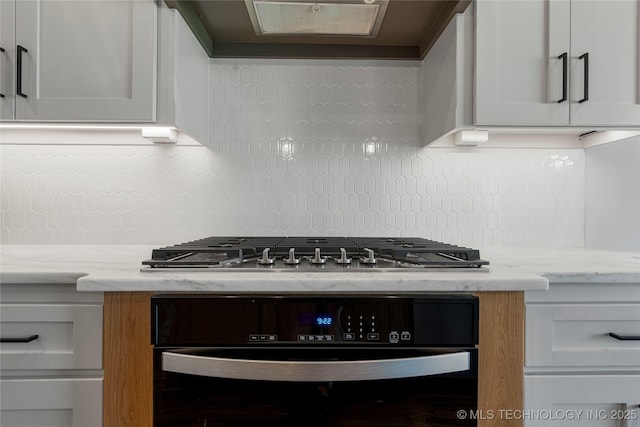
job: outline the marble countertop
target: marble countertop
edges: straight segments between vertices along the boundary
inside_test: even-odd
[[[482,257],[490,261],[490,271],[445,271],[405,272],[340,273],[236,271],[158,272],[140,271],[141,261],[149,257],[154,246],[110,245],[0,245],[0,283],[32,284],[37,283],[77,283],[77,289],[84,291],[141,291],[245,293],[357,293],[361,292],[387,294],[438,291],[544,290],[552,283],[570,282],[591,283],[640,283],[640,253],[606,251],[582,248],[566,249],[481,248]]]

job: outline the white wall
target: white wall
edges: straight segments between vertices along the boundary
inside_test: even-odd
[[[586,149],[586,189],[585,222],[585,244],[590,247],[607,249],[640,251],[640,137],[635,137]]]
[[[27,131],[12,131],[0,136],[2,243],[174,243],[211,235],[238,235],[297,234],[417,236],[476,247],[495,245],[574,247],[584,245],[584,151],[580,149],[444,148],[421,148],[420,69],[416,62],[213,60],[211,68],[211,146],[150,146],[132,134],[49,134],[30,137]]]

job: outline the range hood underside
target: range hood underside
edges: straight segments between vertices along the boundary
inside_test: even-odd
[[[215,58],[337,58],[364,59],[422,59],[426,54],[455,14],[465,10],[472,0],[389,0],[383,21],[375,37],[366,37],[315,35],[256,35],[244,0],[164,0],[167,5],[178,10],[181,14],[209,56]]]

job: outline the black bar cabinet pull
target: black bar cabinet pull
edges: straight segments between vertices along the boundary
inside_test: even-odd
[[[22,57],[23,53],[27,53],[29,51],[21,45],[17,45],[17,72],[16,93],[17,95],[27,99],[27,95],[22,92]]]
[[[640,335],[621,335],[616,333],[610,332],[608,335],[611,337],[621,341],[640,341]]]
[[[589,54],[588,52],[578,57],[580,60],[584,60],[584,83],[583,98],[578,102],[581,103],[585,102],[589,100]]]
[[[562,77],[562,98],[556,102],[561,103],[567,101],[567,94],[568,72],[568,53],[566,52],[557,57],[557,59],[562,59],[563,66]]]
[[[28,343],[33,341],[39,338],[39,335],[36,334],[24,337],[8,338],[0,338],[0,343]]]
[[[5,49],[1,47],[0,48],[0,53],[4,53],[5,51]],[[2,93],[0,93],[0,98],[4,98],[6,96]]]

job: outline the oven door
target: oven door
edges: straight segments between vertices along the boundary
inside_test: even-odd
[[[200,349],[156,349],[154,355],[156,382],[154,389],[154,426],[197,426],[201,427],[224,426],[437,426],[475,425],[475,421],[459,416],[464,410],[466,415],[477,407],[477,365],[475,349],[441,350],[421,350],[281,349],[216,350]]]

